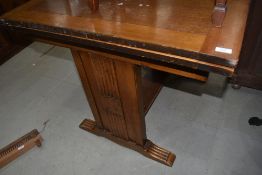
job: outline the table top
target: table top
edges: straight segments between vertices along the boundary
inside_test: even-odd
[[[0,18],[0,24],[5,27],[10,27],[13,29],[30,30],[39,35],[46,36],[51,40],[67,42],[79,46],[88,46],[99,47],[131,55],[153,62],[162,62],[166,64],[177,64],[200,69],[217,72],[227,75],[231,75],[236,67],[239,57],[245,29],[249,6],[249,0],[228,0],[227,5],[227,13],[223,23],[223,26],[219,28],[212,26],[211,17],[214,7],[214,0],[110,0],[100,0],[99,10],[93,13],[89,8],[86,0],[31,0],[30,2],[6,14]],[[217,52],[216,47],[232,49],[232,53]]]

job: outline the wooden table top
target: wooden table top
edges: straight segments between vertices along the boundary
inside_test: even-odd
[[[228,0],[227,13],[222,28],[213,27],[211,21],[211,16],[214,6],[214,0],[109,0],[100,0],[99,10],[92,13],[87,4],[87,0],[31,0],[30,2],[1,17],[0,24],[5,27],[10,27],[14,29],[28,30],[38,36],[46,37],[50,40],[67,43],[70,45],[82,46],[91,46],[122,53],[143,59],[153,62],[162,62],[166,64],[177,64],[200,69],[216,72],[231,76],[238,61],[244,34],[249,6],[249,0]],[[224,53],[215,51],[216,47],[232,49],[232,54]]]

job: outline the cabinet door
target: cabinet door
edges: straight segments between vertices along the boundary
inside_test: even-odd
[[[13,9],[16,7],[21,5],[30,0],[0,0],[0,15]]]
[[[4,29],[0,29],[0,65],[10,58],[15,54],[25,47],[28,44],[23,45],[21,44],[17,44],[12,41],[9,34]],[[1,15],[7,12],[28,1],[29,0],[0,0],[0,15]]]
[[[260,0],[253,0],[252,2],[248,19],[248,23],[244,40],[243,48],[242,49],[240,61],[237,69],[236,74],[235,82],[240,85],[251,87],[251,88],[262,89],[262,13],[261,9],[262,5],[262,1]]]

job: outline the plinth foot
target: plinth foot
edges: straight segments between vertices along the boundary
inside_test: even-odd
[[[126,147],[134,150],[140,153],[149,158],[157,161],[168,166],[172,166],[176,157],[173,153],[158,146],[149,140],[145,140],[144,146],[140,145],[139,145],[134,142],[117,137],[108,131],[97,127],[95,121],[89,120],[90,119],[87,119],[83,120],[79,127],[84,130],[92,133],[96,135],[105,137],[116,143]]]

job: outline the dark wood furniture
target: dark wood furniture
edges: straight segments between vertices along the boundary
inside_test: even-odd
[[[172,166],[175,159],[174,154],[156,145],[147,138],[145,116],[161,88],[161,78],[156,78],[163,76],[159,71],[178,74],[179,75],[204,81],[206,80],[205,72],[213,72],[228,76],[232,76],[238,61],[244,33],[249,5],[249,0],[228,0],[227,5],[227,12],[221,28],[212,25],[211,17],[214,11],[214,1],[208,0],[164,0],[155,0],[147,1],[141,5],[141,1],[136,0],[124,2],[120,4],[115,1],[100,0],[98,11],[92,11],[87,0],[72,1],[62,0],[32,0],[26,5],[7,14],[0,19],[1,26],[14,33],[17,37],[45,42],[70,48],[72,52],[86,95],[96,121],[85,120],[80,124],[81,128],[97,135],[105,137],[117,143],[137,151],[146,156],[167,165]],[[144,73],[143,66],[151,70]],[[149,72],[150,76],[145,76]]]
[[[237,68],[236,71],[236,75],[234,76],[233,83],[239,86],[245,86],[262,90],[262,11],[261,9],[262,5],[262,1],[258,0],[253,0],[251,4],[246,33],[244,38],[244,42],[239,63]]]
[[[10,58],[15,54],[24,48],[28,43],[20,44],[20,45],[11,40],[10,34],[5,30],[1,29],[0,32],[0,65]],[[0,15],[2,15],[7,12],[23,4],[29,0],[0,0]]]

